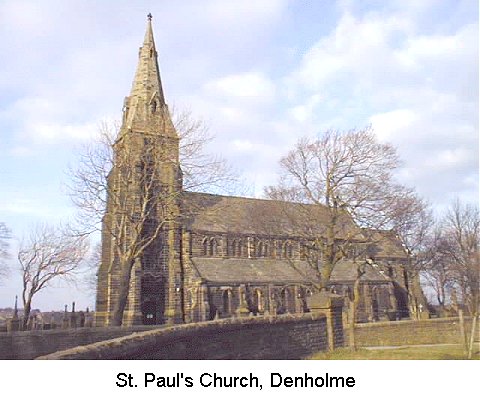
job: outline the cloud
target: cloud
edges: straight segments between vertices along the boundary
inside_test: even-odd
[[[275,94],[275,87],[271,80],[266,77],[261,73],[256,73],[253,72],[241,74],[225,76],[209,82],[205,84],[204,91],[222,100],[230,100],[243,99],[251,103],[266,102],[271,101]]]
[[[414,111],[407,109],[398,109],[371,116],[369,120],[372,125],[375,129],[378,138],[383,141],[388,142],[394,140],[396,135],[401,134],[406,129],[410,129],[412,125],[418,118],[418,117]]]
[[[282,69],[283,76],[271,73],[275,59],[267,63],[266,58],[285,50],[283,44],[272,41],[273,35],[284,27],[285,18],[291,18],[295,9],[285,1],[264,1],[253,4],[213,0],[204,2],[163,3],[153,9],[162,69],[169,102],[191,105],[195,112],[210,121],[218,140],[214,146],[242,165],[254,166],[247,156],[255,152],[231,143],[251,143],[260,149],[275,141],[268,160],[254,162],[263,170],[272,170],[276,155],[284,153],[297,137],[330,128],[348,129],[372,123],[381,139],[391,141],[398,147],[405,164],[422,170],[412,180],[428,193],[436,165],[426,165],[425,152],[440,164],[447,161],[441,154],[450,149],[455,155],[476,148],[478,93],[478,27],[476,23],[460,23],[456,11],[449,20],[425,24],[423,19],[438,12],[438,3],[388,2],[373,10],[348,1],[339,3],[340,16],[329,32],[308,38],[312,44],[298,61],[291,58],[299,52],[290,52],[290,64]],[[0,48],[6,55],[11,52],[10,46],[31,49],[27,63],[24,57],[11,57],[0,68],[0,89],[9,96],[2,99],[5,104],[0,113],[0,125],[8,125],[17,139],[11,143],[10,154],[26,156],[36,142],[58,146],[71,142],[88,140],[94,133],[98,121],[110,116],[119,117],[122,97],[128,93],[136,61],[135,50],[141,40],[143,20],[133,27],[124,23],[133,14],[140,14],[147,3],[142,1],[133,9],[121,6],[106,24],[102,22],[109,11],[109,5],[96,5],[94,17],[81,1],[56,9],[53,2],[38,3],[5,1],[2,5],[0,32],[12,41],[0,43]],[[77,14],[79,18],[69,22],[64,19],[65,12]],[[465,169],[473,166],[477,158],[466,157]],[[85,30],[86,20],[92,29]]]
[[[391,56],[392,45],[396,40],[398,33],[406,33],[409,29],[408,19],[396,17],[390,17],[370,16],[364,19],[360,19],[348,13],[341,17],[334,31],[322,38],[309,49],[305,54],[298,69],[292,74],[291,79],[294,85],[299,85],[308,91],[314,91],[331,87],[339,79],[347,79],[352,80],[361,78],[356,85],[377,81],[385,72],[385,67],[393,66],[394,62]]]
[[[325,101],[325,98],[320,94],[315,94],[308,97],[306,101],[302,104],[295,106],[288,111],[294,120],[300,123],[304,123],[311,119],[314,113],[314,111],[320,103]]]
[[[211,0],[202,5],[205,9],[205,13],[209,24],[219,25],[230,28],[233,27],[244,27],[246,23],[254,26],[261,27],[271,23],[269,22],[280,18],[288,3],[286,0],[266,0],[251,2],[231,2],[223,0]]]
[[[27,216],[44,220],[57,218],[61,215],[65,216],[67,215],[71,215],[72,210],[68,208],[57,204],[50,206],[45,206],[40,204],[32,198],[20,197],[15,194],[9,193],[9,196],[1,199],[0,202],[0,211],[3,213],[15,215],[16,217],[21,216]]]
[[[390,141],[397,147],[404,164],[397,177],[403,182],[413,186],[438,207],[456,196],[478,202],[478,5],[473,1],[397,0],[377,2],[340,1],[316,3],[283,0],[241,1],[205,0],[114,2],[110,1],[74,0],[68,2],[3,0],[0,4],[0,53],[4,56],[0,64],[0,129],[2,133],[0,165],[3,200],[0,210],[14,229],[23,214],[25,223],[38,218],[71,212],[59,187],[67,164],[75,159],[74,144],[91,139],[100,120],[120,118],[124,95],[128,95],[137,60],[137,50],[143,37],[146,13],[152,12],[163,82],[168,102],[182,108],[189,105],[195,115],[205,118],[216,138],[210,145],[211,151],[225,157],[243,172],[252,195],[260,195],[263,187],[276,179],[278,159],[289,150],[299,136],[316,134],[327,129],[361,128],[371,122],[380,139]]]
[[[232,143],[235,148],[240,151],[251,151],[255,146],[253,143],[248,140],[235,139]]]
[[[62,98],[34,97],[25,97],[12,104],[10,107],[0,113],[0,122],[10,121],[16,128],[16,138],[21,144],[15,146],[12,152],[18,155],[26,155],[25,151],[18,150],[28,148],[32,151],[32,146],[40,145],[43,147],[49,144],[60,145],[80,141],[84,141],[94,138],[98,133],[98,122],[94,121],[98,118],[93,118],[89,121],[83,122],[73,123],[71,105]]]
[[[351,11],[352,5],[346,4],[336,27],[326,36],[321,38],[308,49],[297,67],[286,79],[294,104],[289,115],[309,129],[313,126],[324,127],[326,121],[344,129],[372,124],[380,140],[392,142],[398,149],[405,166],[398,174],[404,183],[416,187],[419,192],[437,204],[444,204],[460,193],[478,193],[478,23],[460,25],[442,32],[442,25],[433,33],[423,31],[415,22],[418,15],[409,13],[428,12],[428,7],[371,12],[355,15]],[[435,9],[436,3],[429,5]]]

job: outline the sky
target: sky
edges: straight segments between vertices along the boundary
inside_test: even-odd
[[[348,130],[372,125],[379,140],[395,145],[403,163],[396,176],[401,183],[413,187],[440,213],[455,199],[478,205],[479,160],[478,113],[478,5],[476,0],[374,0],[368,1],[220,0],[106,1],[0,0],[0,219],[12,230],[10,276],[0,283],[0,307],[11,306],[22,285],[14,255],[19,242],[36,223],[67,221],[76,212],[66,192],[69,165],[74,167],[81,147],[95,139],[101,121],[119,121],[124,97],[129,94],[149,12],[153,14],[153,25],[165,97],[170,107],[191,111],[194,117],[205,120],[215,138],[209,149],[227,159],[247,184],[249,196],[262,196],[263,187],[278,180],[278,161],[302,135],[313,136],[329,129]],[[45,310],[62,309],[63,305],[76,300],[78,309],[94,306],[94,295],[84,288],[61,285],[39,294],[33,305]]]

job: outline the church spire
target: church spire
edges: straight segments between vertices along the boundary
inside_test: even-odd
[[[154,43],[154,39],[152,25],[152,19],[153,17],[151,13],[150,12],[147,16],[147,27],[146,31],[143,45],[151,45],[154,47],[155,47]]]
[[[152,24],[152,15],[148,13],[147,20],[147,27],[143,44],[139,52],[139,60],[136,73],[131,92],[131,97],[137,97],[149,103],[155,96],[160,103],[159,106],[165,105],[165,101],[160,76],[157,55],[154,38]]]
[[[139,56],[138,63],[130,94],[129,96],[125,98],[123,114],[123,122],[120,136],[131,130],[141,132],[155,134],[159,134],[170,137],[178,137],[172,122],[165,100],[160,76],[156,50],[152,26],[152,16],[148,13],[147,26],[143,43],[139,51]]]

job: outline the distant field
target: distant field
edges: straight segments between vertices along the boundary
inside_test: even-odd
[[[461,346],[457,345],[438,345],[434,346],[405,346],[389,349],[360,349],[354,352],[348,349],[338,349],[332,352],[323,352],[314,354],[310,359],[321,360],[457,360],[466,359]],[[478,343],[475,346],[473,359],[480,360],[480,347]]]

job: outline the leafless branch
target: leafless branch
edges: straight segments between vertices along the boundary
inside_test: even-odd
[[[88,249],[88,243],[85,237],[80,237],[67,232],[66,228],[43,225],[39,225],[31,232],[29,237],[21,243],[17,257],[20,267],[23,284],[22,298],[24,306],[24,312],[23,327],[27,324],[31,308],[32,300],[36,293],[47,287],[55,280],[61,279],[66,280],[71,279],[78,270],[83,259]]]
[[[395,183],[392,177],[394,171],[400,164],[395,148],[391,145],[378,142],[371,127],[360,130],[353,130],[345,132],[328,131],[316,138],[301,138],[292,150],[279,162],[284,173],[277,185],[265,188],[265,195],[269,198],[282,201],[302,203],[304,207],[296,207],[294,212],[289,216],[290,222],[306,241],[314,242],[322,262],[313,262],[315,268],[320,268],[324,287],[328,283],[336,263],[353,251],[356,257],[366,257],[368,250],[367,243],[380,236],[382,230],[395,228],[395,216],[400,223],[400,209],[392,212],[392,205],[407,207],[401,202],[406,202],[406,195],[414,196],[408,190]],[[313,208],[318,207],[321,218],[314,217]],[[285,207],[284,213],[288,213],[289,207]]]

